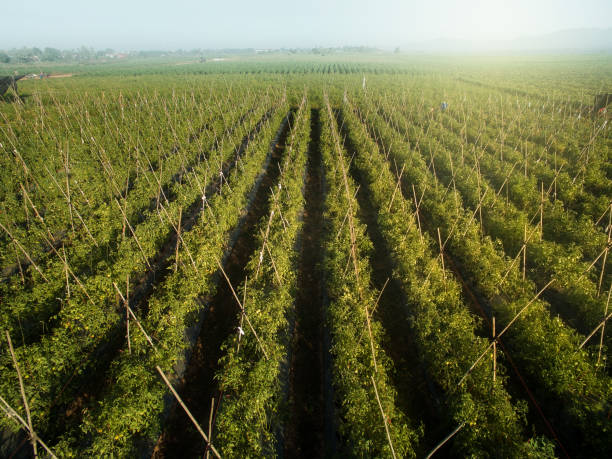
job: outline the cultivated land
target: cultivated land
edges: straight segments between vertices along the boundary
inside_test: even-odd
[[[423,457],[434,450],[439,457],[607,457],[612,449],[611,313],[612,249],[612,140],[608,112],[592,113],[594,95],[612,91],[612,59],[608,56],[457,57],[359,55],[351,56],[262,56],[201,63],[156,59],[73,65],[0,67],[4,74],[44,71],[73,77],[22,81],[0,101],[0,332],[0,408],[0,457],[27,457],[33,455],[31,429],[57,457]],[[38,455],[49,453],[37,442]]]

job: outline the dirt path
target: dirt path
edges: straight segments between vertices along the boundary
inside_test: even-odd
[[[220,281],[216,294],[210,301],[206,318],[181,384],[181,397],[200,424],[204,426],[208,425],[210,413],[211,399],[215,398],[215,415],[222,397],[215,376],[219,368],[218,362],[223,353],[221,346],[237,325],[238,308],[230,288],[226,281]],[[257,222],[269,212],[268,192],[276,184],[279,174],[279,165],[283,155],[290,122],[284,122],[279,129],[279,135],[271,151],[271,155],[262,179],[255,185],[254,198],[243,221],[240,225],[240,233],[228,257],[224,268],[233,286],[237,286],[244,280],[246,264],[255,249]],[[180,407],[174,405],[167,421],[167,426],[153,454],[154,458],[171,457],[202,457],[205,451],[205,446],[201,437]]]
[[[323,282],[321,268],[322,245],[323,184],[322,163],[320,149],[321,128],[319,118],[319,110],[311,109],[311,134],[308,152],[307,175],[306,180],[304,221],[300,259],[300,271],[298,277],[298,292],[296,300],[296,319],[293,340],[293,351],[290,371],[289,404],[289,417],[285,437],[285,456],[299,458],[321,457],[325,449],[324,442],[325,424],[331,421],[324,413],[324,398],[323,299]]]

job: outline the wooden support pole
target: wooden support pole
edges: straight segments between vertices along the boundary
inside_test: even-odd
[[[481,173],[480,169],[479,162],[477,162],[477,167],[478,189],[479,203],[481,202]],[[484,234],[484,230],[482,214],[482,207],[483,206],[479,205],[478,208],[480,224],[480,232],[481,236]]]
[[[523,259],[522,276],[522,280],[525,281],[526,275],[526,263],[527,243],[527,226],[525,223],[524,230],[524,234],[523,255]]]
[[[395,197],[397,192],[401,185],[401,181],[405,167],[405,162],[403,165],[397,181],[396,186],[392,195],[387,211],[390,211]]]
[[[30,433],[30,437],[33,449],[34,458],[38,458],[37,451],[37,443],[35,434],[32,426],[31,415],[29,406],[23,383],[23,379],[21,373],[14,351],[12,343],[9,332],[6,330],[6,335],[11,356],[17,373],[22,399],[26,413],[27,427]]]
[[[117,199],[115,199],[115,201],[123,217],[124,221],[127,225],[139,248],[145,262],[145,263],[149,269],[153,269],[152,268],[136,235],[135,232],[132,227],[127,218],[126,214],[125,214],[121,205]]]
[[[377,402],[382,416],[383,422],[385,429],[387,438],[391,451],[392,455],[394,459],[396,458],[396,456],[391,438],[388,426],[388,419],[383,409],[379,396],[375,380],[372,375],[371,378],[373,385]]]
[[[555,148],[554,157],[554,165],[555,173],[554,188],[554,192],[553,194],[554,198],[555,203],[557,199],[557,187],[556,183],[557,169],[557,152]]]
[[[542,241],[543,237],[543,221],[544,201],[544,184],[545,183],[541,182],[541,194],[540,215],[540,242]]]
[[[208,437],[210,441],[211,442],[212,442],[212,425],[214,410],[214,397],[212,397],[211,400],[211,404],[209,416],[208,431]],[[207,443],[206,450],[205,452],[206,456],[206,459],[209,459],[210,455],[209,445],[212,443]]]
[[[146,332],[138,319],[130,307],[129,304],[117,286],[115,282],[113,282],[113,285],[120,297],[126,305],[127,310],[132,317],[150,345],[157,354],[157,349],[149,335]]]
[[[258,262],[257,268],[256,270],[255,279],[257,279],[259,274],[260,268],[263,261],[265,244],[266,244],[269,233],[270,228],[275,212],[276,211],[272,210],[269,217],[265,233],[263,236],[263,240]]]
[[[555,279],[552,279],[523,307],[497,336],[497,340],[503,335],[533,302],[535,302],[546,289],[555,282]],[[456,386],[460,386],[464,382],[467,377],[476,366],[485,356],[493,346],[493,341],[483,352],[470,367],[460,380]]]
[[[21,188],[25,198],[32,208],[37,218],[42,224],[46,231],[51,241],[55,243],[55,240],[52,234],[46,224],[46,223],[43,218],[40,214],[35,206],[32,201],[24,186],[20,183]]]
[[[439,443],[426,457],[426,459],[430,459],[442,446],[456,434],[465,426],[465,422],[464,422],[460,425],[452,432]]]
[[[421,242],[423,242],[424,241],[422,231],[420,219],[419,214],[419,203],[418,203],[416,194],[414,184],[412,184],[412,188],[415,205],[415,209],[417,220]]]
[[[70,190],[69,171],[69,165],[68,167],[69,159],[69,154],[68,148],[64,157],[64,168],[66,184],[66,198],[69,209],[70,215],[70,220],[73,233],[74,235],[75,231],[73,216],[73,207],[72,203]]]
[[[129,307],[129,272],[126,277],[126,297],[125,301],[126,309],[126,337],[128,345],[128,350],[131,355],[131,348],[130,329],[130,325],[129,320],[130,322]]]
[[[231,290],[233,295],[237,302],[240,309],[241,309],[242,313],[255,337],[267,361],[269,358],[262,343],[260,340],[249,318],[232,285],[230,280],[218,259],[216,259],[218,265]]]
[[[25,279],[22,265],[19,256],[15,242],[13,240],[12,244],[11,244],[14,250],[16,261],[16,263],[18,267],[22,284],[25,284]]]
[[[69,273],[67,260],[67,256],[66,254],[64,245],[62,245],[64,268],[66,283],[66,295],[67,299],[69,299],[71,295],[70,290],[69,277]]]
[[[190,259],[192,266],[196,272],[198,272],[197,265],[196,265],[190,250],[189,250],[188,246],[184,241],[180,232],[179,227],[181,223],[182,217],[182,208],[179,209],[181,213],[179,220],[179,226],[175,225],[169,215],[165,207],[160,203],[160,207],[166,216],[170,224],[175,231],[177,235],[177,240],[180,240],[187,254]]]
[[[217,458],[221,457],[218,452],[215,448],[210,442],[207,436],[202,429],[196,420],[183,401],[167,378],[159,366],[155,366],[158,372],[162,378],[164,382],[172,392],[176,399],[198,431]]]
[[[492,327],[493,349],[493,383],[497,382],[496,381],[496,362],[497,352],[496,339],[495,320],[495,316],[493,316],[492,319]]]
[[[22,252],[43,278],[44,280],[48,282],[48,280],[36,263],[33,260],[25,249],[6,227],[0,223],[0,227],[5,231],[12,241]]]
[[[600,341],[598,355],[597,364],[599,364],[601,357],[604,338],[605,328],[605,318],[607,317],[608,313],[609,306],[611,293],[612,293],[612,283],[609,289],[605,310],[604,315],[604,320],[602,324],[602,328],[600,337]]]
[[[440,252],[440,257],[442,266],[443,274],[444,281],[446,282],[446,276],[444,258],[443,248],[440,231],[440,230],[439,226],[437,229],[437,233],[439,242]]]
[[[177,229],[177,238],[175,252],[175,257],[174,272],[176,272],[178,268],[179,249],[181,240],[182,240],[181,235],[182,212],[182,207],[179,207],[179,213]]]
[[[608,254],[611,246],[612,246],[612,206],[610,207],[611,211],[609,215],[608,234],[606,246],[600,274],[598,285],[598,291],[597,296],[599,297],[601,291],[605,270],[607,259]]]
[[[53,452],[41,439],[34,431],[30,431],[28,425],[24,419],[8,404],[4,398],[0,397],[0,407],[5,413],[9,418],[14,418],[30,433],[31,437],[35,438],[38,443],[43,447],[52,458],[57,459],[57,456]]]

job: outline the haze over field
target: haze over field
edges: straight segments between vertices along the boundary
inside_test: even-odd
[[[314,0],[307,2],[287,2],[278,0],[221,2],[188,0],[169,2],[135,0],[129,2],[114,0],[96,3],[62,0],[51,2],[33,0],[26,2],[7,2],[2,8],[3,25],[0,31],[0,48],[29,46],[71,48],[82,46],[128,50],[142,49],[241,48],[301,48],[358,45],[428,51],[487,50],[527,50],[560,49],[589,50],[612,49],[612,2],[606,0],[562,1],[549,0],[535,1],[472,0],[456,1],[446,0],[418,1],[382,0],[375,2],[364,0]]]

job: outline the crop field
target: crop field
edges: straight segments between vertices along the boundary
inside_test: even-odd
[[[162,61],[57,66],[49,71],[70,77],[24,80],[0,100],[0,457],[428,457],[609,457],[612,447],[611,315],[612,271],[612,142],[609,110],[593,111],[594,95],[612,91],[612,60],[609,56],[441,57],[265,57],[207,63]],[[28,73],[37,69],[2,64],[0,73]]]

